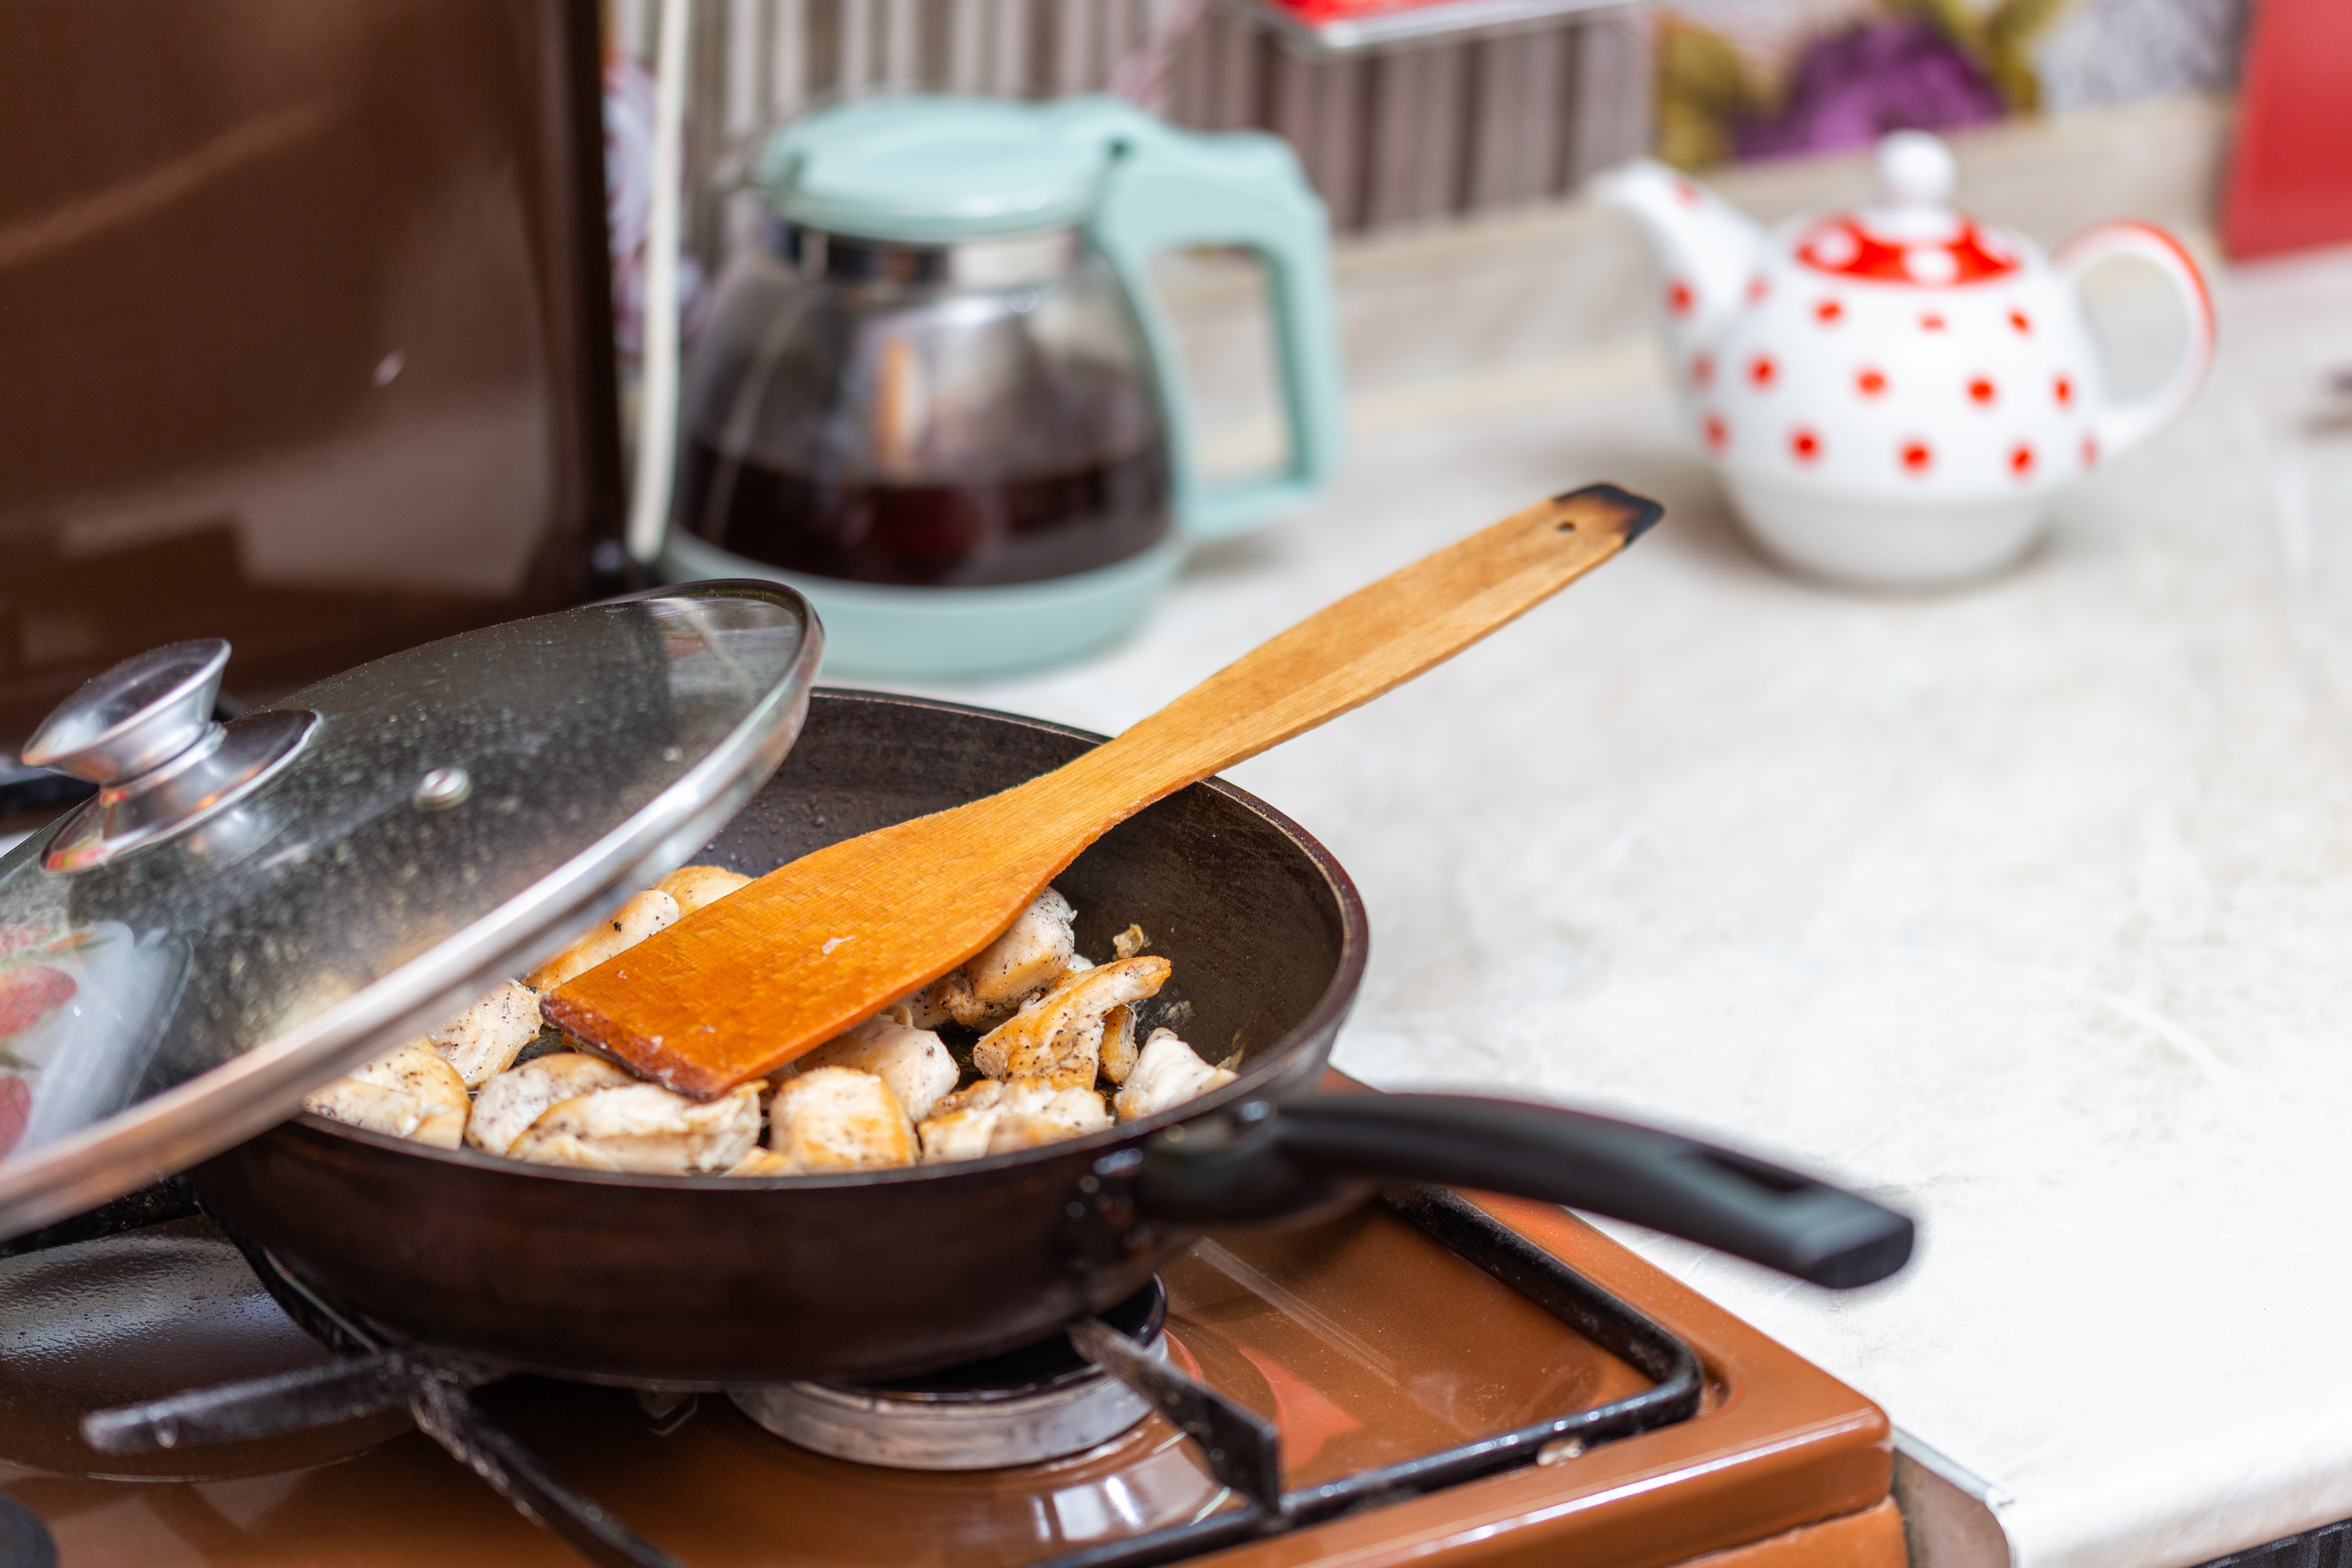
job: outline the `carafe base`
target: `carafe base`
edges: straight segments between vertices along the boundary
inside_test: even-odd
[[[1173,537],[1112,566],[1036,582],[980,587],[918,587],[862,584],[788,572],[724,551],[690,533],[671,531],[657,569],[666,582],[734,577],[781,582],[801,592],[815,608],[825,631],[825,676],[878,679],[967,679],[1009,675],[1062,663],[1118,642],[1137,626],[1181,566],[1185,547]]]

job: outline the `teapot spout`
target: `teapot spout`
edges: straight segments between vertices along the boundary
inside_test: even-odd
[[[1669,321],[1678,346],[1704,343],[1732,316],[1765,248],[1764,228],[1696,182],[1655,160],[1638,159],[1599,175],[1591,190],[1598,199],[1632,216],[1643,229],[1662,270]]]

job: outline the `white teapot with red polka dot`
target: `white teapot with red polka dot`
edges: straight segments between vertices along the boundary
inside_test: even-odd
[[[2027,238],[1951,210],[1952,156],[1938,139],[1903,131],[1879,143],[1883,203],[1853,213],[1802,218],[1769,233],[1684,175],[1644,159],[1604,175],[1597,194],[1638,218],[1659,254],[1675,365],[1691,419],[1744,520],[1768,550],[1801,569],[1846,581],[1885,585],[1932,585],[1980,575],[2015,560],[2039,537],[2055,491],[2170,423],[2193,399],[2211,363],[2215,326],[2201,275],[2180,246],[2162,231],[2136,222],[2098,225],[2046,258]],[[2190,324],[2187,352],[2161,386],[2126,401],[2109,397],[2075,289],[2090,266],[2121,255],[2152,262],[2177,289]]]

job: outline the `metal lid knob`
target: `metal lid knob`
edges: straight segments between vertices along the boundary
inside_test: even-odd
[[[153,771],[203,741],[216,726],[211,718],[231,646],[223,639],[212,638],[173,643],[136,657],[90,679],[47,719],[22,751],[24,764],[59,771],[103,785]]]
[[[59,824],[42,856],[45,868],[60,873],[92,869],[137,849],[177,836],[226,811],[283,769],[301,748],[315,721],[310,713],[265,710],[224,725],[211,719],[231,647],[222,639],[199,639],[164,646],[124,662],[89,681],[47,719],[20,754],[27,765],[55,769],[98,784],[100,792]]]

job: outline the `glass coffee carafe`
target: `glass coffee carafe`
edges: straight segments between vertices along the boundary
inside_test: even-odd
[[[1114,275],[1071,228],[1036,237],[922,247],[861,241],[788,227],[781,252],[733,279],[713,325],[714,348],[699,360],[677,516],[696,536],[757,562],[831,579],[930,586],[1027,583],[1105,567],[1143,552],[1171,531],[1168,448],[1150,369]]]
[[[775,215],[770,242],[735,261],[686,371],[680,482],[667,559],[681,575],[774,575],[807,592],[825,621],[835,668],[885,675],[974,675],[1050,661],[1118,635],[1172,574],[1189,541],[1232,532],[1312,493],[1337,459],[1339,404],[1322,213],[1286,148],[1265,137],[1187,135],[1109,100],[1034,106],[992,100],[904,99],[838,109],[786,129],[767,148],[759,182]],[[1247,245],[1266,258],[1291,431],[1289,467],[1271,478],[1214,488],[1193,478],[1175,359],[1142,278],[1152,256],[1177,245]]]

